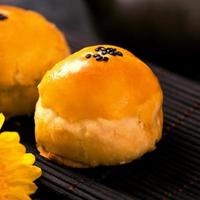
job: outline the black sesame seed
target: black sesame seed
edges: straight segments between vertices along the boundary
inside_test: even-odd
[[[100,56],[100,54],[94,54],[93,57],[96,58],[98,56]]]
[[[111,50],[115,52],[115,51],[118,49],[114,48]]]
[[[115,51],[113,52],[115,56],[117,55],[117,51]]]
[[[106,52],[108,51],[104,50],[101,52],[103,56],[104,55],[108,53]]]
[[[101,52],[102,51],[106,50],[106,48],[104,47],[100,47]]]
[[[107,62],[109,59],[108,57],[103,57],[103,61]]]
[[[100,51],[102,49],[106,49],[104,47],[100,46],[99,46],[94,50],[96,51]]]
[[[85,56],[88,60],[91,56],[91,54],[88,54]]]
[[[100,49],[98,46],[95,50],[95,51],[99,51]]]
[[[106,52],[108,53],[112,51],[112,48],[106,48]]]
[[[99,56],[96,57],[96,61],[100,61],[103,60],[103,57],[99,55]]]
[[[116,55],[114,51],[110,51],[109,54],[115,56]]]
[[[117,50],[116,55],[120,56],[124,56],[123,55],[119,50],[118,52]]]
[[[8,17],[1,13],[0,14],[0,20],[4,20],[8,19]]]

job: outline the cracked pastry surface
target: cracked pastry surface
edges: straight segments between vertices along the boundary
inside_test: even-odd
[[[163,116],[162,107],[163,95],[158,81],[154,74],[145,64],[132,54],[126,50],[119,47],[108,45],[87,47],[72,55],[55,65],[51,70],[47,72],[39,85],[39,99],[36,106],[35,119],[35,131],[37,146],[42,156],[68,166],[75,167],[94,167],[100,165],[109,165],[124,164],[142,156],[146,152],[154,150],[156,143],[160,140],[162,133]]]
[[[0,64],[1,68],[0,73],[0,112],[3,112],[7,117],[10,116],[29,114],[33,113],[38,96],[37,86],[45,72],[49,69],[56,63],[65,57],[69,54],[69,48],[61,32],[57,29],[55,25],[49,22],[41,15],[33,11],[23,9],[12,6],[0,5]]]

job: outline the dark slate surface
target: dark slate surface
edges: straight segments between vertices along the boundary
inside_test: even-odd
[[[67,200],[72,199],[76,200],[83,199],[89,200],[92,199],[146,199],[150,200],[159,199],[165,200],[170,199],[176,200],[181,199],[195,200],[199,199],[200,193],[200,130],[199,122],[200,116],[200,89],[198,84],[190,81],[150,64],[150,65],[159,78],[164,91],[164,110],[165,114],[164,133],[163,138],[159,144],[157,150],[144,156],[140,159],[124,166],[108,167],[103,167],[92,169],[72,169],[60,166],[54,163],[41,158],[35,148],[34,141],[34,128],[33,117],[20,117],[12,119],[5,124],[3,129],[16,130],[20,132],[22,141],[26,146],[29,151],[34,153],[37,159],[36,164],[41,167],[43,171],[43,175],[37,182],[39,189],[37,193],[32,198],[36,200],[63,199]],[[28,8],[40,11],[50,20],[56,23],[66,34],[73,51],[77,50],[84,46],[91,44],[100,43],[91,25],[89,16],[86,8],[81,0],[18,0],[0,0],[0,3],[16,4]]]
[[[4,125],[3,129],[8,130],[17,130],[20,132],[22,141],[26,146],[29,152],[34,153],[37,159],[36,164],[41,167],[43,171],[43,176],[37,182],[39,188],[38,192],[34,195],[34,199],[42,200],[49,199],[87,199],[101,200],[108,199],[125,199],[129,200],[134,199],[145,199],[152,200],[157,199],[164,200],[171,199],[175,200],[182,199],[195,200],[199,199],[200,193],[200,147],[200,127],[199,123],[200,115],[200,90],[199,85],[156,67],[150,64],[150,65],[159,78],[164,92],[164,107],[165,119],[163,137],[155,151],[147,154],[140,159],[128,164],[122,166],[108,167],[100,167],[93,169],[72,169],[58,165],[39,156],[34,143],[34,128],[33,117],[23,117],[12,119]]]

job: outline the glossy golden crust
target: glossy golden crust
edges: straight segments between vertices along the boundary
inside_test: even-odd
[[[92,167],[100,165],[113,165],[126,163],[142,156],[145,152],[152,151],[155,147],[156,142],[160,140],[162,133],[163,116],[162,107],[163,95],[158,80],[149,68],[141,61],[128,51],[118,47],[107,45],[100,45],[106,48],[109,47],[115,48],[123,54],[123,56],[118,56],[106,55],[110,59],[107,61],[96,61],[94,57],[86,58],[86,54],[95,54],[97,46],[88,47],[70,56],[66,59],[62,61],[49,71],[45,75],[39,86],[39,93],[40,97],[36,107],[35,118],[36,130],[35,128],[37,147],[41,154],[46,157],[68,166],[75,167]]]
[[[86,48],[70,56],[56,65],[56,66],[45,75],[39,86],[39,92],[42,99],[42,106],[51,108],[61,116],[69,120],[74,121],[84,119],[95,119],[99,117],[109,119],[119,119],[123,117],[134,116],[137,112],[140,105],[142,105],[156,94],[158,94],[158,101],[162,102],[162,93],[157,79],[150,69],[141,61],[129,52],[118,47],[110,46],[110,47],[116,48],[122,52],[124,56],[113,56],[109,55],[109,62],[97,61],[93,58],[86,59],[85,57],[88,53],[98,53],[94,51],[97,46]],[[101,46],[107,47],[105,44]]]
[[[45,72],[58,62],[69,54],[69,48],[61,32],[57,29],[55,25],[49,22],[42,16],[36,12],[11,6],[0,5],[0,14],[6,17],[6,19],[0,20],[0,64],[1,68],[0,73],[0,89],[4,90],[2,94],[0,93],[1,97],[4,94],[6,89],[11,90],[16,87],[21,86],[27,86],[25,87],[20,87],[26,89],[33,86],[36,88]],[[3,99],[4,104],[0,103],[0,111],[4,110],[12,104],[15,105],[15,101],[10,98],[9,102]],[[9,111],[9,115],[24,114],[24,110],[25,105],[19,105],[18,111],[17,113]],[[33,98],[39,94],[35,88],[34,96]],[[34,105],[31,110],[31,113],[34,109]],[[28,102],[27,104],[28,108],[30,105]]]

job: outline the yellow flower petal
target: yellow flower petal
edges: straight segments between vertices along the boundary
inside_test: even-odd
[[[35,161],[35,156],[34,155],[30,153],[27,153],[23,156],[22,161],[23,164],[32,165]]]
[[[20,140],[20,138],[17,132],[2,132],[0,135],[0,140],[1,144],[3,141],[3,143],[8,142],[13,142],[18,143]]]
[[[26,194],[25,194],[23,190],[18,188],[13,188],[15,189],[9,189],[7,194],[5,196],[3,200],[31,200],[31,198]]]
[[[1,129],[3,124],[5,120],[5,118],[3,114],[1,112],[0,114],[0,129]]]
[[[35,161],[35,156],[30,153],[26,153],[25,147],[19,142],[20,140],[19,134],[16,132],[4,132],[0,134],[0,200],[30,200],[29,195],[33,194],[37,190],[37,186],[32,182],[41,176],[41,169],[32,165]],[[4,120],[4,116],[0,113],[0,128],[2,125]]]
[[[41,169],[35,166],[29,166],[29,167],[22,165],[19,166],[15,168],[17,169],[13,170],[12,174],[7,175],[7,180],[8,182],[12,181],[13,176],[17,178],[18,180],[22,178],[27,179],[31,181],[33,181],[41,176]],[[8,172],[10,172],[9,170]]]
[[[19,191],[22,187],[23,189],[26,193],[28,195],[32,194],[36,191],[37,187],[35,184],[29,181],[28,182],[25,178],[23,181],[23,179],[21,180],[14,180],[8,184],[10,185],[8,186],[15,188],[15,189],[19,189]],[[11,192],[13,191],[11,190],[10,190]]]

